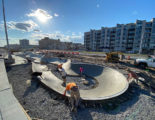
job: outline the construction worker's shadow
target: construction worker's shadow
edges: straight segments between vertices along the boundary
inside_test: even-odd
[[[79,107],[77,108],[77,111],[70,111],[70,114],[72,118],[72,120],[85,120],[88,119],[88,120],[93,120],[92,115],[90,114],[90,109],[89,108],[85,108],[84,105],[82,104],[82,106],[80,104]],[[72,107],[69,105],[70,108]],[[80,103],[81,104],[81,103]],[[83,107],[82,107],[83,106]]]
[[[76,113],[74,112],[69,113],[71,114],[72,120],[87,120],[85,119],[89,120],[93,120],[91,113],[90,115],[90,110],[88,109],[80,109],[82,110],[78,110]]]
[[[26,90],[24,93],[23,97],[25,97],[29,94],[34,92],[39,88],[40,84],[38,81],[37,77],[33,75],[31,80],[30,81],[29,85],[30,83],[30,85]]]

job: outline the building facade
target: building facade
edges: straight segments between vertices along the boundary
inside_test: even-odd
[[[39,47],[40,49],[55,50],[79,50],[84,48],[84,46],[83,45],[79,43],[65,42],[61,42],[60,39],[51,39],[47,37],[44,38],[39,41]]]
[[[45,38],[40,40],[39,43],[39,48],[42,49],[57,49],[59,47],[60,41],[59,39],[51,39],[47,37],[45,37]]]
[[[85,32],[84,35],[84,45],[86,50],[97,51],[102,51],[107,52],[114,51],[118,51],[130,53],[146,53],[155,51],[155,18],[154,18],[149,22],[148,22],[145,20],[138,20],[134,23],[124,24],[118,24],[114,27],[103,27],[99,30],[90,30],[89,32]]]
[[[28,48],[29,46],[29,40],[25,39],[21,39],[23,40],[19,40],[19,41],[21,48]]]

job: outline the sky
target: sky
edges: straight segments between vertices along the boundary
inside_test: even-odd
[[[11,44],[19,44],[19,39],[29,39],[31,44],[38,44],[38,40],[43,39],[41,38],[47,37],[56,39],[60,39],[62,41],[80,43],[84,43],[84,33],[92,29],[99,29],[102,27],[112,27],[119,23],[120,24],[124,24],[134,22],[138,19],[141,20],[145,20],[149,21],[153,18],[155,18],[155,0],[4,0],[5,4],[5,9],[8,32],[9,42]],[[2,13],[2,5],[0,0],[0,46],[6,45],[6,40],[4,30],[3,18]]]

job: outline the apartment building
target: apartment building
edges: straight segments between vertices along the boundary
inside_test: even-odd
[[[148,22],[145,20],[138,20],[134,23],[124,24],[118,24],[114,27],[103,27],[99,30],[90,30],[89,32],[85,32],[84,35],[84,45],[86,50],[95,51],[102,51],[106,52],[113,51],[118,51],[130,53],[147,53],[155,51],[155,18],[154,18],[149,22]]]
[[[84,48],[84,46],[80,43],[65,42],[61,42],[60,39],[51,39],[47,37],[44,38],[39,41],[39,48],[42,49],[47,49],[52,50],[50,49],[55,50],[83,50]]]
[[[23,48],[28,48],[29,46],[29,40],[25,39],[21,39],[23,40],[19,40],[20,46]]]

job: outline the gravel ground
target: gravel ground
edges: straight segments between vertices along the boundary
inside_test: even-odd
[[[31,66],[32,65],[28,64],[26,65],[22,65],[14,66],[10,68],[7,68],[9,81],[12,85],[15,96],[19,101],[26,111],[27,109],[29,114],[31,118],[37,118],[47,120],[102,120],[137,120],[135,119],[142,120],[154,120],[155,118],[155,96],[150,95],[149,92],[139,88],[138,86],[134,85],[135,87],[131,86],[127,92],[120,96],[111,100],[102,101],[98,102],[88,102],[84,101],[82,102],[80,107],[77,112],[78,113],[73,113],[70,111],[70,107],[67,99],[53,91],[48,89],[40,84],[37,79],[31,77]],[[117,105],[111,109],[110,108],[115,105]],[[101,104],[96,104],[99,103]]]

